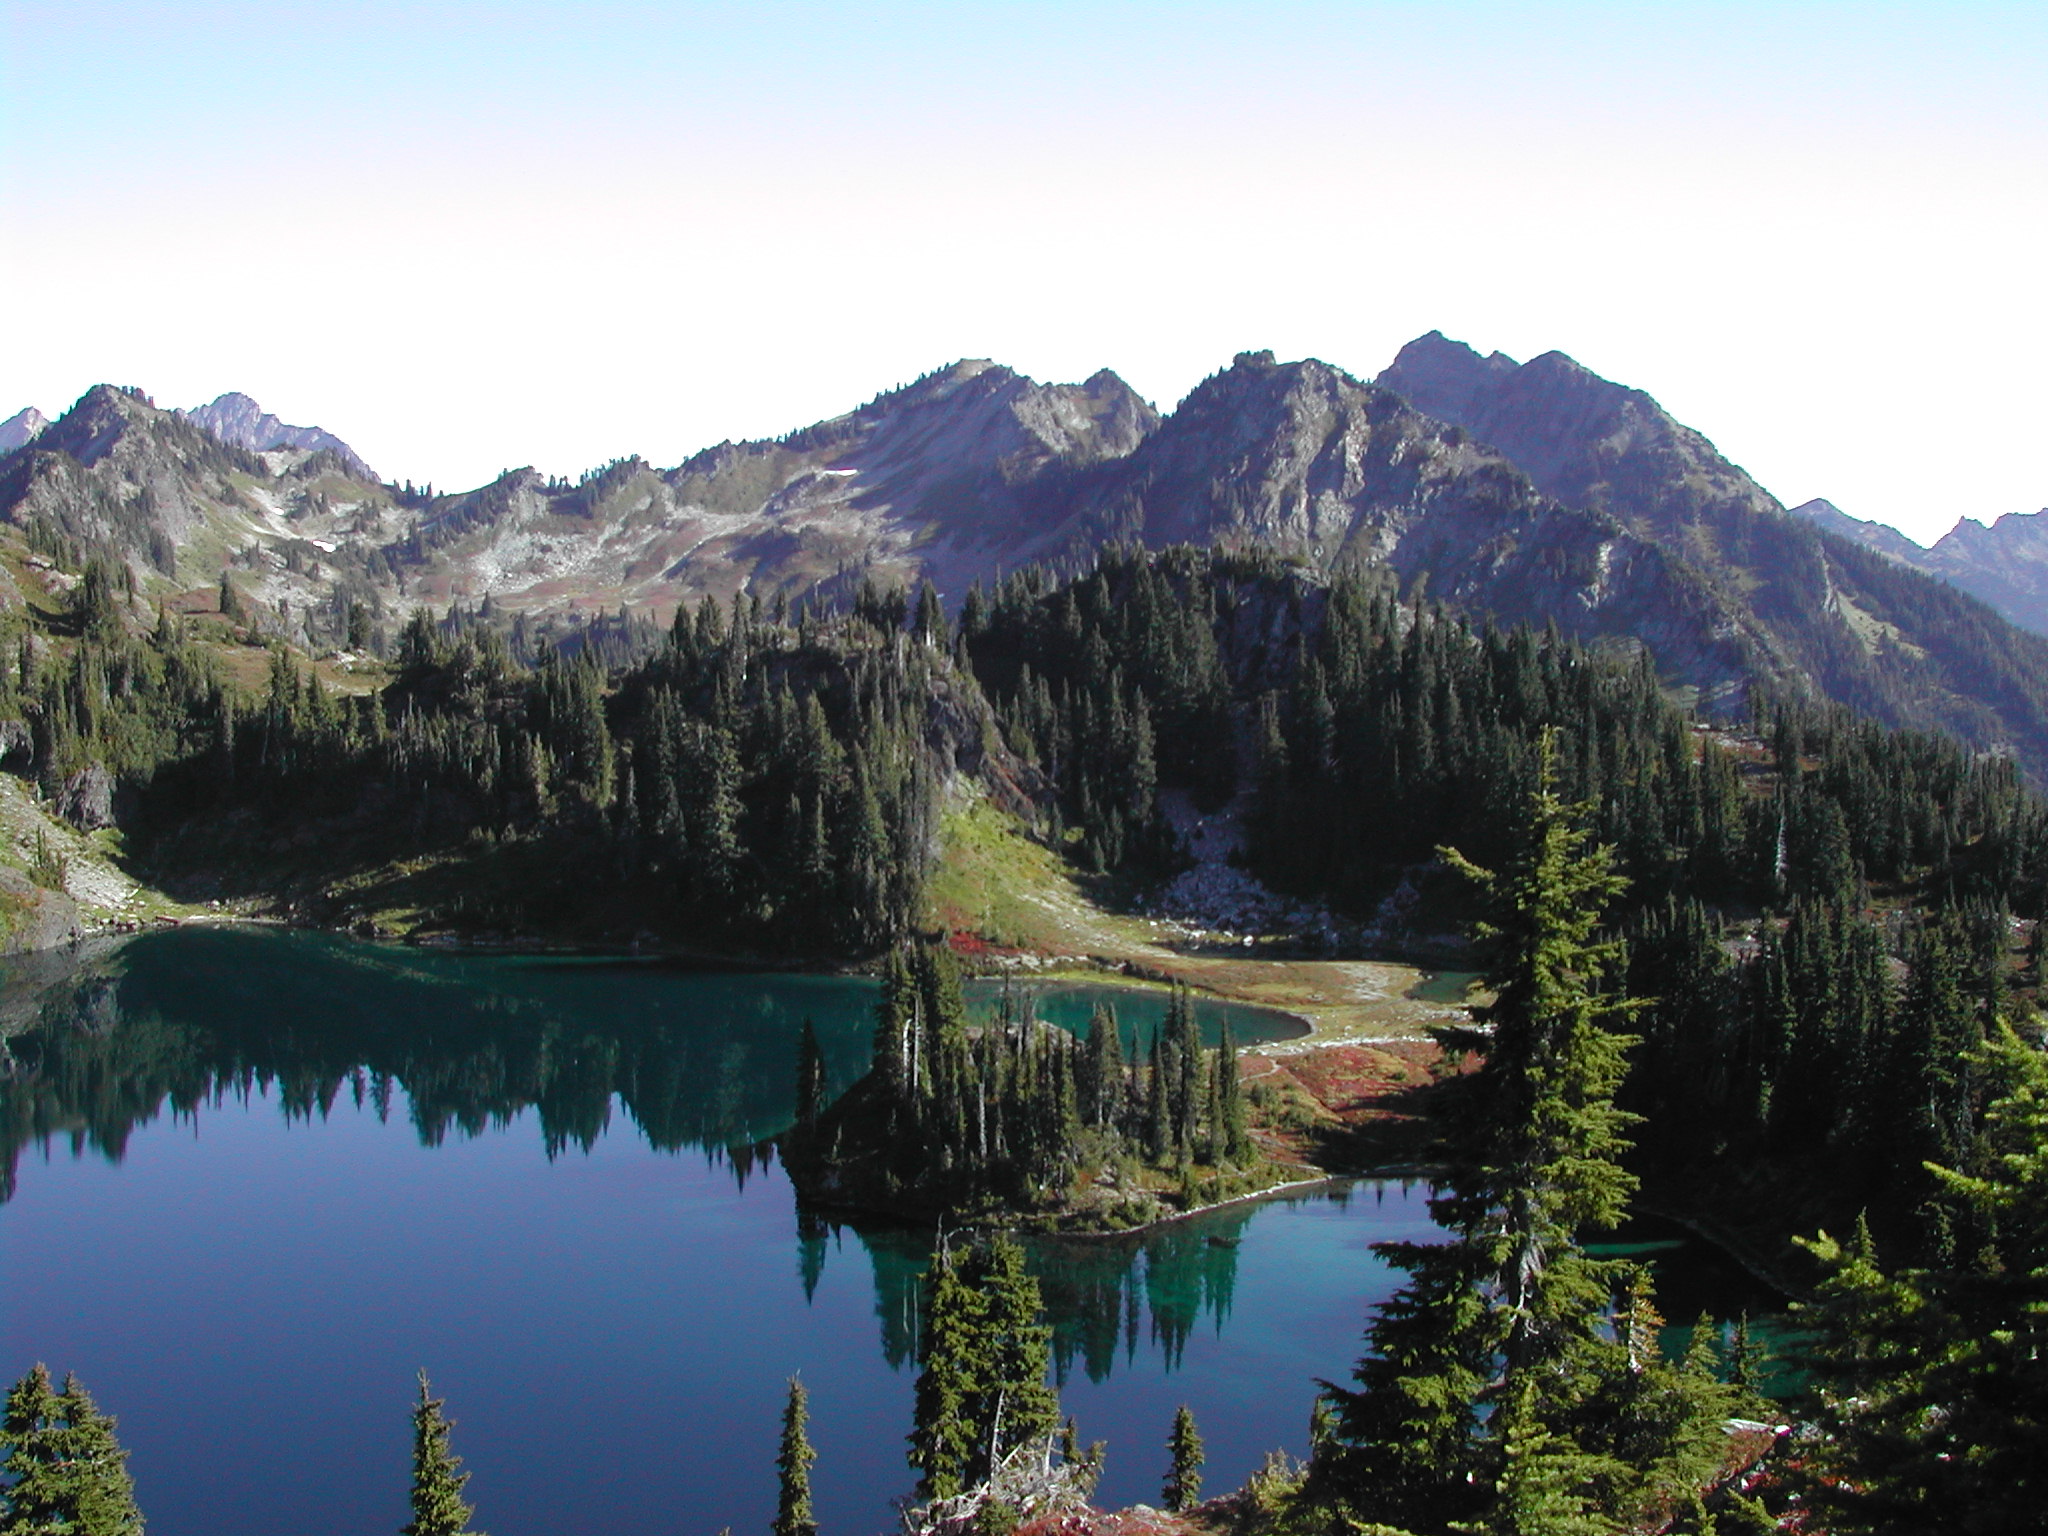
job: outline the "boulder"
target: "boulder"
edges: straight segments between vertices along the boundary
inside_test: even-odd
[[[82,932],[77,906],[67,894],[36,887],[21,871],[0,865],[0,954],[19,954],[59,947],[78,938]]]
[[[58,814],[78,828],[88,831],[115,825],[114,803],[115,779],[102,762],[94,761],[71,775],[65,780],[56,797]]]

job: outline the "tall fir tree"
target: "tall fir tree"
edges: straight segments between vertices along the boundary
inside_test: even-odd
[[[1175,1414],[1168,1440],[1170,1465],[1162,1486],[1162,1498],[1166,1508],[1173,1512],[1183,1512],[1192,1508],[1199,1498],[1205,1454],[1203,1443],[1190,1408],[1183,1403]]]
[[[1058,1394],[1049,1382],[1051,1330],[1040,1323],[1041,1299],[1036,1281],[1025,1271],[1021,1247],[996,1235],[968,1245],[946,1246],[935,1256],[927,1287],[923,1364],[915,1389],[909,1461],[920,1473],[917,1496],[928,1499],[949,1497],[983,1483],[1003,1457],[1016,1447],[1052,1435],[1059,1423]]]
[[[817,1457],[807,1438],[807,1392],[798,1378],[790,1378],[777,1458],[778,1482],[777,1512],[771,1527],[772,1536],[817,1536],[818,1529],[813,1512],[809,1472]]]
[[[1616,942],[1597,936],[1604,908],[1625,886],[1609,846],[1590,846],[1589,808],[1559,795],[1556,738],[1546,730],[1537,742],[1535,779],[1511,855],[1499,873],[1481,868],[1449,848],[1443,856],[1482,889],[1489,913],[1478,926],[1493,1002],[1474,1011],[1481,1029],[1444,1031],[1450,1048],[1484,1052],[1449,1131],[1450,1168],[1430,1207],[1448,1242],[1381,1246],[1411,1277],[1374,1319],[1354,1390],[1335,1389],[1338,1427],[1316,1459],[1307,1495],[1353,1515],[1427,1533],[1465,1524],[1530,1536],[1616,1529],[1633,1516],[1675,1452],[1674,1441],[1610,1411],[1643,1364],[1614,1320],[1625,1267],[1588,1257],[1580,1239],[1617,1225],[1635,1184],[1621,1164],[1629,1118],[1613,1104],[1631,1039],[1618,1029],[1636,1006],[1608,990],[1622,957]]]
[[[419,1396],[413,1411],[413,1474],[410,1501],[413,1519],[401,1528],[400,1536],[481,1536],[467,1524],[474,1508],[461,1497],[471,1474],[461,1470],[461,1459],[453,1454],[451,1442],[452,1421],[444,1415],[444,1400],[432,1397],[426,1372],[422,1369],[418,1376]]]

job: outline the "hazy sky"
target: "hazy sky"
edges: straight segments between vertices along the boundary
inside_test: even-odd
[[[386,475],[464,487],[521,462],[566,474],[632,451],[664,465],[721,438],[772,435],[832,414],[957,356],[991,356],[1042,379],[1075,380],[1107,365],[1165,407],[1243,348],[1316,356],[1368,377],[1429,328],[1523,358],[1554,348],[1654,394],[1790,503],[1819,495],[1928,539],[1953,522],[2047,504],[2048,4],[1131,3],[743,4],[0,2],[0,417],[27,403],[54,414],[102,379],[187,405],[239,388],[288,420],[338,431]]]

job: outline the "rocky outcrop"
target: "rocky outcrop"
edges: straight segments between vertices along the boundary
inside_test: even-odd
[[[77,939],[83,932],[76,903],[65,893],[36,886],[20,871],[0,865],[0,954],[19,954],[52,949]]]
[[[94,761],[70,775],[62,783],[55,798],[55,808],[59,816],[81,830],[88,831],[115,825],[115,779],[102,762]]]

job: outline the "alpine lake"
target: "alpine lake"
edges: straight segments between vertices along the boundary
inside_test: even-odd
[[[201,926],[0,962],[0,1367],[11,1382],[37,1360],[77,1373],[119,1424],[152,1536],[360,1536],[405,1522],[415,1373],[425,1367],[454,1420],[480,1528],[499,1536],[665,1536],[765,1530],[774,1507],[774,1450],[787,1378],[809,1388],[817,1518],[828,1533],[883,1532],[915,1477],[904,1461],[929,1231],[802,1214],[771,1148],[792,1115],[798,1031],[814,1022],[835,1094],[866,1070],[877,988],[865,979],[704,973],[646,960],[443,953],[271,929]],[[1225,1208],[1118,1238],[1032,1240],[1065,1408],[1108,1452],[1099,1503],[1157,1502],[1173,1411],[1189,1404],[1208,1446],[1207,1489],[1234,1488],[1276,1448],[1303,1455],[1317,1378],[1345,1379],[1370,1309],[1399,1282],[1371,1245],[1428,1236],[1427,1189],[1413,1181],[1353,1180]],[[1669,1316],[1773,1309],[1776,1300],[1715,1252],[1674,1230],[1624,1233],[1658,1268]],[[1080,1031],[1099,1000],[1148,1032],[1165,1013],[1162,992],[1050,983],[1023,989],[1041,1017]],[[1197,1001],[1208,1040],[1227,1017],[1241,1045],[1300,1034],[1287,1014]],[[992,1011],[997,989],[974,983],[969,1006]]]

